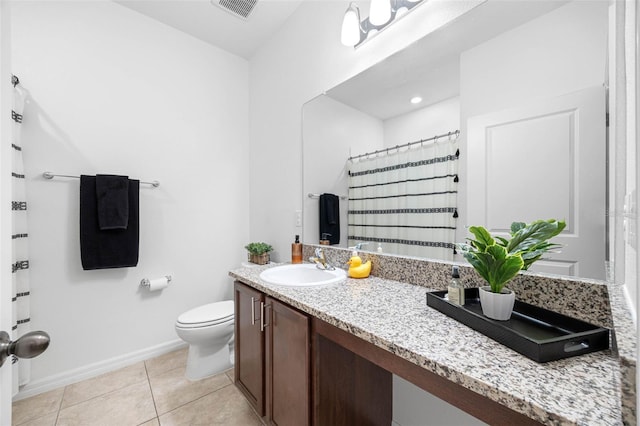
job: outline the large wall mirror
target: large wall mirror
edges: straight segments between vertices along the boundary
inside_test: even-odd
[[[536,264],[536,271],[604,280],[609,241],[607,229],[607,98],[609,5],[607,1],[488,1],[392,56],[304,104],[303,110],[303,242],[318,244],[321,234],[320,193],[339,196],[340,248],[369,240],[363,250],[445,260],[463,260],[451,250],[451,243],[465,241],[468,225],[483,225],[494,233],[508,232],[511,222],[554,218],[565,219],[568,225],[558,241],[564,245],[562,252]],[[404,155],[405,161],[414,161],[429,144],[445,150],[425,154],[427,159],[448,157],[448,143],[459,153],[449,169],[437,171],[438,176],[452,176],[446,190],[423,181],[407,191],[449,194],[419,210],[448,215],[442,224],[435,219],[414,215],[400,226],[392,216],[393,225],[366,225],[385,229],[382,237],[362,238],[361,232],[347,225],[367,221],[350,214],[363,210],[352,203],[354,183],[354,171],[385,167],[357,165],[362,161]],[[423,98],[419,104],[409,102],[416,96]],[[422,232],[427,228],[435,229],[429,236]],[[406,147],[402,145],[417,141],[423,142]],[[355,161],[347,159],[369,153]],[[394,226],[399,235],[389,235]],[[373,180],[365,186],[379,185]]]

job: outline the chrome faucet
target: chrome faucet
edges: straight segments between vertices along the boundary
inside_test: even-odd
[[[356,246],[350,247],[349,248],[349,249],[357,252],[361,250],[363,245],[367,245],[370,243],[368,242],[360,242],[355,245]]]
[[[312,262],[316,263],[317,268],[325,270],[335,270],[335,267],[329,264],[326,260],[326,258],[324,252],[322,248],[316,248],[315,251],[315,257],[311,257],[308,259]]]

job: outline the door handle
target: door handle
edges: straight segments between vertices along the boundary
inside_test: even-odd
[[[26,359],[36,357],[46,350],[50,342],[50,337],[45,331],[33,331],[24,335],[15,341],[12,342],[8,333],[4,331],[0,331],[0,366],[2,366],[6,359],[11,355]]]

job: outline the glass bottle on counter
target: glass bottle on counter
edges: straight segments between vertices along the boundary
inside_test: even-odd
[[[449,302],[459,305],[464,305],[465,301],[465,295],[464,293],[465,289],[463,285],[459,281],[459,266],[453,266],[451,280],[448,286],[448,298]]]

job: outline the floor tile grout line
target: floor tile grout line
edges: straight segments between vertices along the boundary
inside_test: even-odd
[[[156,403],[152,385],[151,384],[151,379],[150,379],[146,361],[145,360],[144,364],[147,380],[151,394],[153,405],[154,403],[154,410],[156,414],[156,418],[158,419],[158,424],[159,422],[159,416],[158,409]]]
[[[162,414],[163,416],[172,412],[176,410],[192,403],[199,400],[212,394],[228,387],[235,384],[231,383],[230,383],[223,386],[205,394],[198,397],[190,401],[184,403]],[[158,421],[160,417],[160,415],[159,414],[158,417]]]
[[[56,420],[54,426],[57,422],[58,416],[64,395],[64,391],[66,390],[66,386],[63,386],[62,396],[59,403],[58,402],[58,407],[54,410],[50,412],[45,413],[33,418],[28,419],[18,424],[19,423],[14,424],[14,419],[12,415],[12,426],[20,426],[51,415],[56,414]],[[11,403],[12,411],[14,406],[17,402],[12,401]],[[23,399],[23,401],[25,400],[27,399]]]
[[[62,409],[62,405],[64,400],[64,396],[67,390],[68,386],[64,386],[62,396],[59,403],[58,408],[56,412],[56,417],[54,425],[57,425],[59,420],[60,412]]]
[[[112,393],[137,384],[142,383],[145,379],[140,379],[139,381],[135,381],[124,386],[113,389],[103,393],[81,401],[79,401],[64,407],[61,406],[64,401],[64,395],[69,387],[90,381],[98,378],[104,376],[118,372],[135,365],[135,363],[130,365],[102,374],[98,376],[92,377],[64,386],[63,397],[61,401],[60,406],[58,411],[61,411],[95,399],[101,397],[108,395]],[[146,365],[144,361],[141,361],[145,368],[145,375],[146,373]],[[147,378],[148,381],[148,375]]]
[[[90,398],[70,405],[65,407],[58,410],[58,417],[60,412],[70,408],[75,407],[81,404],[87,403],[87,402],[96,400],[96,399],[104,397],[120,391],[129,387],[141,384],[146,380],[139,380],[139,381],[131,383],[123,387],[116,389],[110,391],[99,395],[94,396]],[[65,389],[66,391],[66,386]]]

